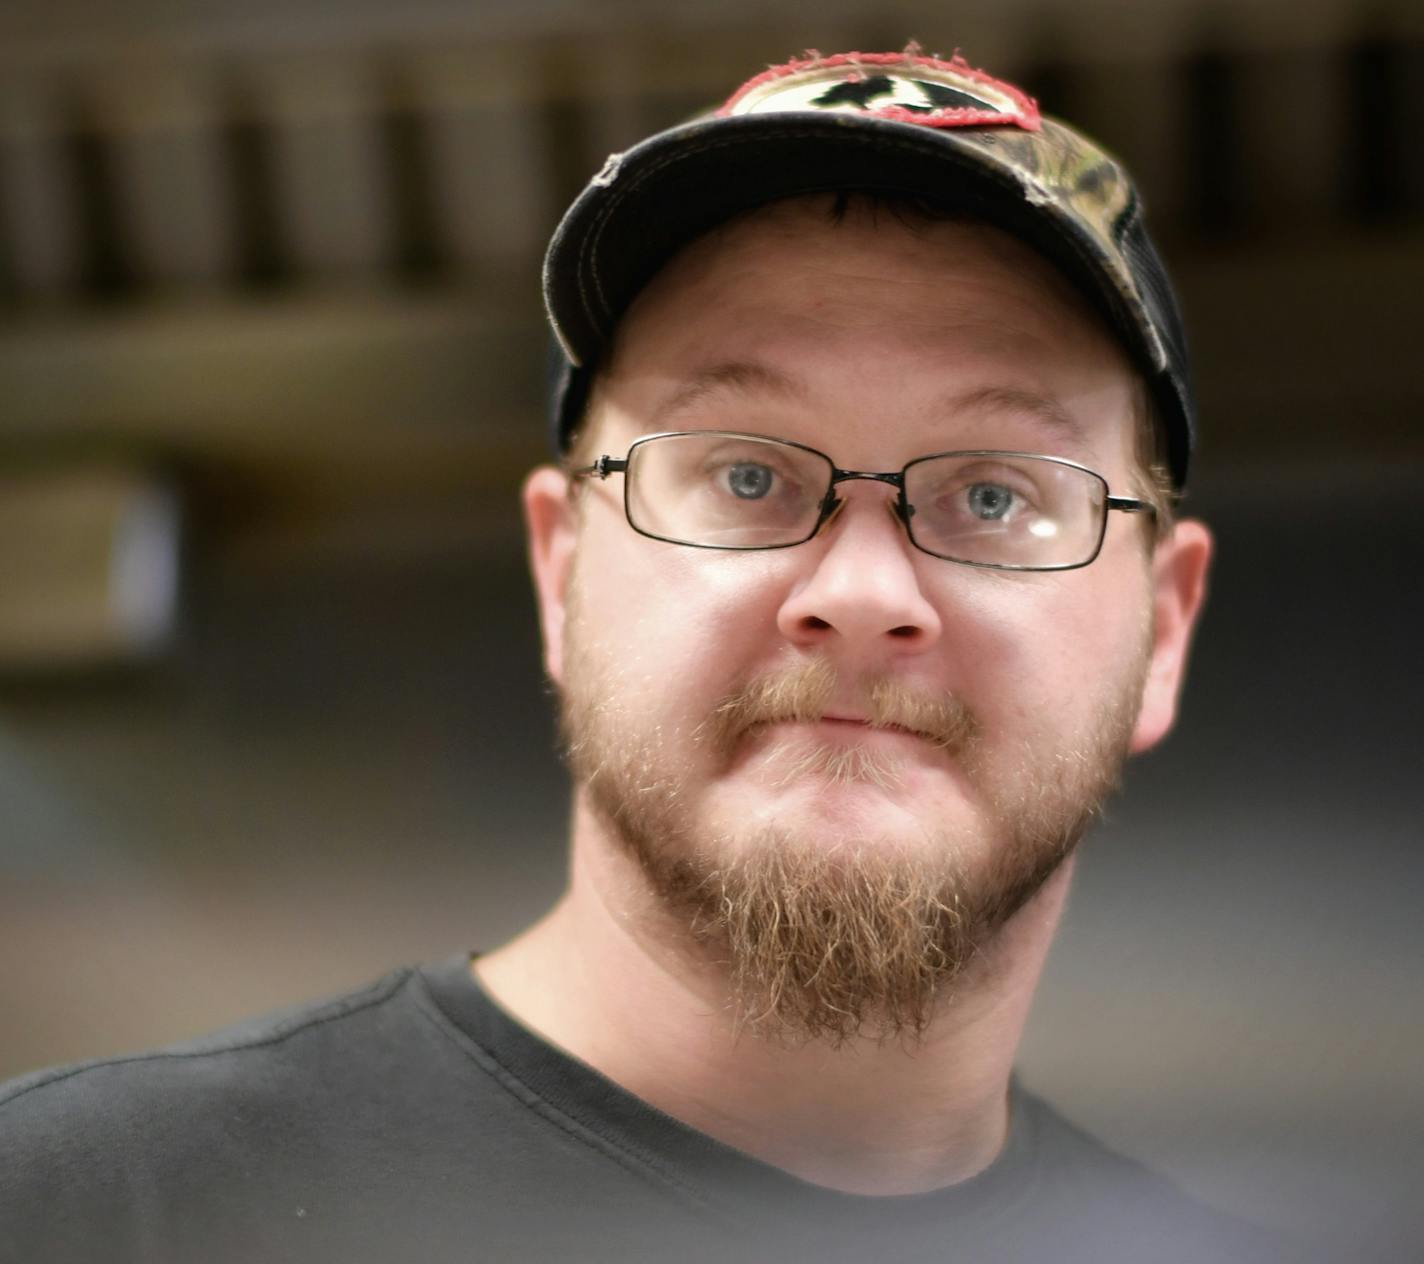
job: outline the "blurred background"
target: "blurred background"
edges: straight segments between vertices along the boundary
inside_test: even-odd
[[[1424,1138],[1420,632],[1424,447],[1424,8],[1338,0],[969,0],[952,6],[880,2],[440,0],[4,0],[0,5],[0,1074],[167,1042],[275,1005],[354,985],[395,965],[497,944],[550,903],[561,885],[567,791],[555,756],[516,515],[519,477],[545,454],[537,258],[560,210],[610,151],[727,95],[744,77],[804,49],[898,49],[910,38],[1018,81],[1123,155],[1138,174],[1194,334],[1205,434],[1190,506],[1218,529],[1220,566],[1179,733],[1135,768],[1108,824],[1090,842],[1022,1058],[1024,1078],[1080,1121],[1214,1202],[1328,1244],[1341,1259],[1419,1259],[1424,1252]]]

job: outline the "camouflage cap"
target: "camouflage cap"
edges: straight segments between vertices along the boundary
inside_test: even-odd
[[[763,203],[807,193],[857,189],[916,198],[974,215],[1019,236],[1054,262],[1099,310],[1126,347],[1151,390],[1165,428],[1170,469],[1177,488],[1185,483],[1195,426],[1188,358],[1179,312],[1168,276],[1144,226],[1142,203],[1124,167],[1082,133],[1041,114],[1035,101],[1018,88],[973,68],[963,60],[923,56],[913,48],[901,53],[812,55],[771,68],[743,85],[718,109],[610,156],[570,208],[553,236],[544,264],[544,301],[563,356],[553,397],[555,441],[561,451],[580,417],[593,371],[624,310],[657,270],[681,247],[723,221]]]

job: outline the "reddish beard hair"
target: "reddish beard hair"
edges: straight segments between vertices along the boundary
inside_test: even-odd
[[[962,840],[929,826],[916,839],[805,838],[789,827],[764,828],[735,840],[700,827],[687,782],[688,762],[672,753],[657,726],[641,731],[585,645],[574,602],[566,626],[567,669],[562,710],[564,745],[572,772],[606,831],[635,861],[662,906],[683,923],[704,958],[725,970],[738,1023],[755,1034],[790,1044],[816,1039],[837,1046],[853,1038],[917,1040],[1005,923],[1033,897],[1066,859],[1119,782],[1146,669],[1146,653],[1094,725],[1069,749],[1037,750],[1030,741],[1015,760],[992,762],[980,722],[962,701],[882,677],[861,682],[864,707],[873,726],[909,730],[956,759],[987,805],[992,835],[987,857],[969,864]],[[748,682],[724,697],[692,735],[690,746],[724,771],[750,736],[770,722],[819,720],[837,685],[837,673],[828,660],[817,658]],[[886,782],[897,770],[876,761],[842,770],[842,778]],[[835,769],[802,766],[796,773],[821,772],[835,779]]]

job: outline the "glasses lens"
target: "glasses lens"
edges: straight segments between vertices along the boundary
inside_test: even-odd
[[[1099,546],[1106,506],[1106,484],[1097,474],[1049,458],[989,453],[966,453],[932,457],[912,463],[906,470],[906,498],[913,509],[909,527],[918,546],[946,559],[1013,568],[1064,568],[1089,562]]]
[[[630,450],[626,489],[629,522],[641,532],[674,542],[731,549],[767,548],[796,543],[810,537],[819,517],[820,507],[830,485],[831,463],[819,454],[776,440],[718,432],[701,432],[657,437],[636,442]]]

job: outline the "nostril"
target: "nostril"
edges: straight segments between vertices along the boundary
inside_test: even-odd
[[[803,625],[809,630],[822,631],[831,629],[831,624],[821,617],[812,615],[806,617],[803,621]]]
[[[913,638],[919,634],[920,629],[911,625],[900,625],[889,630],[889,636],[905,639]]]

